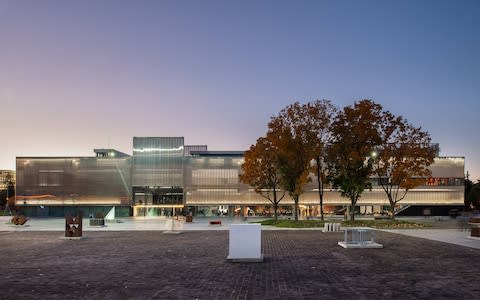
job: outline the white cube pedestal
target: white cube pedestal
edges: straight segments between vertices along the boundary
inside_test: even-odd
[[[182,233],[183,227],[183,223],[180,222],[173,219],[168,219],[165,224],[166,231],[163,231],[164,234],[178,234]]]
[[[233,262],[263,262],[263,256],[261,252],[261,224],[231,224],[229,228],[229,254],[226,260]]]

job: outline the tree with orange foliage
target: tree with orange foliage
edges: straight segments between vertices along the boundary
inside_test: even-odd
[[[337,111],[337,107],[332,104],[330,100],[319,100],[305,104],[306,115],[304,117],[305,121],[310,129],[311,140],[313,143],[312,159],[316,162],[312,168],[312,173],[316,176],[318,187],[318,191],[320,203],[320,212],[321,220],[324,220],[323,204],[324,196],[324,186],[326,179],[326,151],[331,134],[330,133],[330,128]]]
[[[386,194],[390,205],[390,215],[394,220],[394,209],[398,202],[404,199],[410,189],[425,183],[425,178],[431,177],[431,171],[427,168],[434,162],[435,152],[431,145],[431,139],[429,133],[420,127],[415,127],[400,116],[395,116],[388,111],[382,113],[382,120],[380,124],[380,133],[381,143],[374,153],[374,174],[378,177],[379,183]]]
[[[305,116],[307,115],[307,107],[296,102],[281,110],[278,115],[273,117],[268,125],[269,129],[268,134],[271,138],[276,151],[276,167],[278,171],[280,185],[289,195],[293,199],[295,204],[294,209],[295,221],[298,221],[298,211],[299,198],[303,191],[304,186],[308,183],[311,166],[310,163],[313,157],[313,152],[315,149],[316,140],[312,135],[311,125],[309,121]]]
[[[278,210],[279,202],[285,197],[285,191],[280,197],[276,194],[279,192],[279,176],[275,165],[276,159],[276,152],[272,142],[268,135],[265,137],[261,137],[257,140],[256,144],[251,146],[244,154],[244,162],[242,165],[242,169],[243,173],[240,176],[240,181],[253,187],[256,192],[273,204],[275,220],[278,220]]]
[[[334,188],[340,190],[342,196],[349,198],[351,203],[350,216],[351,221],[354,221],[354,216],[355,206],[363,191],[371,188],[370,177],[373,172],[372,166],[373,162],[369,157],[374,149],[381,144],[381,138],[379,130],[381,122],[382,106],[370,100],[361,100],[352,106],[348,106],[339,112],[332,125],[330,145],[328,149],[328,176]]]

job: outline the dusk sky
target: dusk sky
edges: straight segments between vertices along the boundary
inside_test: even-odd
[[[15,169],[15,156],[93,156],[93,148],[111,147],[132,154],[132,136],[184,136],[186,144],[207,144],[210,150],[245,150],[266,131],[268,119],[293,101],[307,102],[317,99],[330,99],[341,108],[363,98],[372,99],[394,113],[402,115],[412,123],[429,131],[433,141],[440,144],[441,156],[466,156],[466,168],[475,180],[480,177],[480,1],[150,1],[44,1],[0,0],[0,113],[2,122],[0,156],[0,169]]]

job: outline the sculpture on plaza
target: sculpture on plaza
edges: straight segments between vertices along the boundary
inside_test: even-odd
[[[83,232],[82,225],[83,217],[81,212],[79,212],[76,217],[71,217],[73,216],[67,215],[65,217],[65,237],[82,237]]]
[[[23,215],[16,215],[12,217],[11,223],[13,223],[15,225],[23,225],[29,220]]]

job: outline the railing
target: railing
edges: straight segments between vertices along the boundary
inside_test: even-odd
[[[407,205],[403,207],[398,210],[397,210],[393,213],[396,215],[406,210],[411,207],[411,205]]]

